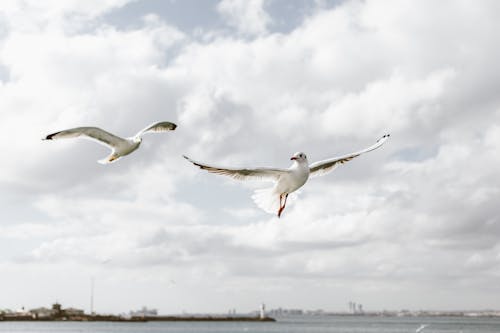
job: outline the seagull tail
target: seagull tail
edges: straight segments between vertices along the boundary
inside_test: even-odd
[[[275,188],[269,188],[265,189],[259,189],[254,191],[252,198],[258,207],[269,213],[274,214],[278,212],[280,204],[279,193],[275,192]]]
[[[112,154],[102,159],[97,161],[98,163],[103,164],[109,164],[114,162],[120,158],[121,157],[114,154]]]

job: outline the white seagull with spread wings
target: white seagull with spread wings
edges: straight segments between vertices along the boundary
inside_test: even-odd
[[[208,165],[197,162],[185,156],[183,157],[200,168],[212,173],[229,176],[238,180],[245,180],[253,178],[262,179],[266,179],[276,182],[273,188],[256,190],[252,197],[257,205],[265,211],[274,214],[276,211],[279,218],[286,205],[288,195],[303,186],[310,176],[313,177],[329,173],[340,164],[342,164],[362,154],[376,149],[383,145],[390,135],[386,134],[373,145],[365,149],[352,153],[316,162],[309,165],[306,155],[301,152],[295,153],[290,159],[294,161],[288,169],[266,168],[245,169],[227,168],[222,168]]]
[[[142,141],[142,135],[149,132],[162,132],[174,130],[178,126],[170,122],[156,122],[140,131],[134,136],[126,138],[122,138],[96,127],[78,127],[57,132],[47,135],[43,140],[51,140],[67,138],[81,137],[91,139],[110,148],[112,151],[110,155],[103,159],[98,161],[100,164],[105,164],[113,162],[120,158],[129,154],[138,149]]]

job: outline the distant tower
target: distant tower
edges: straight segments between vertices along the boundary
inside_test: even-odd
[[[356,305],[356,302],[353,302],[352,305],[352,313],[355,314],[356,312],[356,307],[357,309]]]
[[[265,319],[265,305],[263,302],[260,307],[260,319]]]
[[[94,315],[94,282],[94,277],[91,277],[91,282],[90,299],[90,314],[93,315]]]
[[[53,310],[56,311],[57,315],[60,315],[62,311],[62,309],[61,304],[60,304],[56,301],[57,302],[53,304],[52,307]]]
[[[358,304],[358,311],[359,313],[363,313],[363,308],[362,304]]]

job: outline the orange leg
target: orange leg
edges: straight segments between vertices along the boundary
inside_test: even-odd
[[[283,194],[280,194],[279,199],[280,200],[278,213],[277,215],[279,219],[282,211],[282,198]]]

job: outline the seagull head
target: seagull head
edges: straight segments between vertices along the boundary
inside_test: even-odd
[[[291,157],[291,161],[292,160],[298,163],[307,163],[307,157],[305,153],[301,152],[297,152]]]

